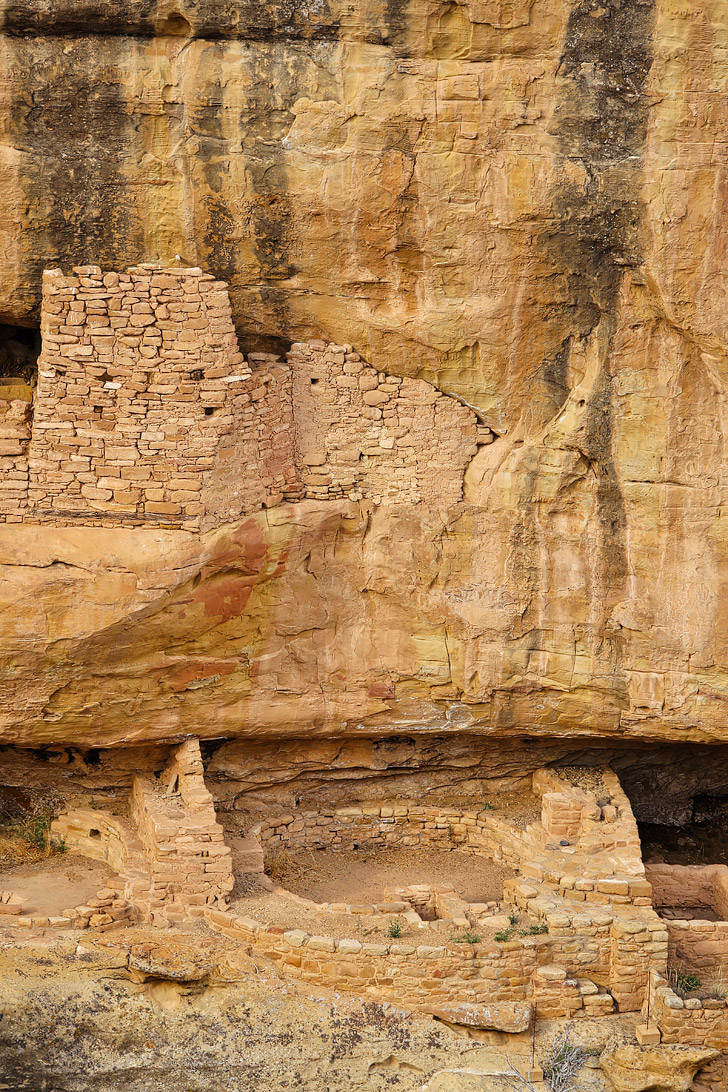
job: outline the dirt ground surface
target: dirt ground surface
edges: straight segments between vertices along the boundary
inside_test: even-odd
[[[394,847],[390,849],[339,852],[326,850],[301,851],[276,860],[275,881],[296,894],[316,902],[374,903],[387,901],[389,889],[416,884],[444,883],[453,885],[458,896],[468,902],[486,902],[502,899],[504,879],[516,875],[513,871],[482,857],[475,857],[455,851]]]
[[[23,913],[57,917],[62,910],[82,904],[104,886],[108,877],[115,873],[108,866],[79,855],[65,854],[22,865],[0,872],[0,890],[12,890],[24,900]]]

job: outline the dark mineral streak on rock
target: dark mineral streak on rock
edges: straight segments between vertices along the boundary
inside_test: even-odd
[[[0,30],[10,34],[68,35],[73,36],[93,34],[101,35],[154,37],[167,34],[209,38],[240,38],[261,42],[275,38],[307,40],[336,37],[339,27],[326,0],[275,0],[264,4],[249,0],[179,0],[176,4],[162,3],[157,0],[135,0],[133,6],[109,0],[0,0]]]
[[[254,247],[261,278],[260,301],[266,327],[262,332],[272,335],[280,334],[291,326],[286,304],[287,294],[280,284],[296,272],[291,257],[293,241],[291,235],[292,211],[284,141],[294,119],[291,108],[302,92],[298,78],[299,72],[305,72],[308,62],[292,48],[268,57],[256,56],[252,66],[254,75],[247,108],[255,123],[256,130],[260,132],[267,115],[271,131],[269,140],[259,142],[248,162],[255,192],[251,210],[251,225],[254,238]]]
[[[645,90],[651,64],[655,0],[582,0],[571,13],[559,72],[565,83],[565,95],[555,114],[555,131],[565,160],[575,160],[585,169],[586,185],[565,186],[557,204],[563,211],[563,229],[548,241],[552,259],[566,274],[570,288],[574,335],[584,337],[601,321],[607,322],[607,347],[602,359],[602,368],[586,407],[583,451],[595,471],[603,587],[594,590],[609,601],[620,598],[627,573],[625,542],[626,522],[624,504],[612,455],[613,410],[609,355],[616,324],[616,303],[625,268],[639,266],[641,259],[640,227],[644,213],[639,195],[647,131],[649,106]]]
[[[14,40],[7,45],[13,54],[13,63],[26,73],[22,86],[26,91],[15,98],[8,118],[13,146],[20,148],[32,147],[36,153],[19,157],[25,207],[36,228],[23,234],[24,262],[34,270],[39,292],[43,268],[65,261],[67,267],[80,260],[95,260],[107,268],[122,268],[132,260],[144,258],[144,230],[124,168],[136,141],[135,118],[124,106],[122,91],[115,71],[113,54],[102,39],[92,37],[76,40],[60,53],[52,40]]]
[[[584,337],[614,305],[625,266],[637,266],[642,258],[639,232],[643,209],[638,198],[647,131],[649,104],[644,90],[651,65],[654,0],[586,0],[575,7],[569,18],[565,46],[559,69],[565,92],[555,112],[554,129],[565,162],[572,159],[584,168],[586,183],[563,184],[557,205],[562,214],[562,228],[546,240],[553,260],[567,275],[571,291],[575,332]]]
[[[622,597],[627,573],[625,508],[612,453],[613,414],[610,350],[617,322],[616,305],[625,268],[640,265],[642,206],[638,196],[646,141],[649,106],[645,89],[651,63],[654,0],[582,0],[570,14],[557,83],[563,90],[554,115],[553,131],[561,150],[563,178],[552,204],[560,216],[557,229],[541,240],[550,266],[565,280],[567,301],[543,319],[553,324],[562,341],[559,350],[540,365],[537,375],[554,387],[553,395],[564,403],[568,356],[564,350],[571,340],[586,338],[603,322],[606,330],[600,370],[584,408],[585,415],[574,439],[594,474],[598,529],[599,572],[590,593],[605,613]],[[534,558],[525,566],[527,573],[538,571]],[[525,512],[534,502],[524,495],[522,505]]]

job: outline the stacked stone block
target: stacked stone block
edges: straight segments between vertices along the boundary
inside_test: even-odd
[[[661,863],[646,865],[646,873],[653,886],[655,905],[676,910],[689,907],[692,911],[704,910],[723,921],[728,921],[728,865],[677,865]]]
[[[478,445],[494,439],[470,410],[423,381],[390,376],[370,368],[350,348],[318,342],[294,345],[287,364],[268,354],[240,354],[225,283],[198,269],[167,268],[145,263],[121,273],[103,271],[97,266],[76,266],[71,277],[55,269],[44,272],[38,383],[32,412],[25,402],[0,403],[0,520],[102,525],[159,525],[203,531],[287,500],[345,498],[446,507],[462,499],[463,473]]]
[[[318,812],[310,811],[273,817],[256,825],[248,834],[259,841],[268,857],[281,849],[292,850],[330,848],[341,851],[396,846],[456,850],[502,862],[517,869],[523,857],[522,834],[513,824],[487,811],[470,813],[454,808],[408,804],[403,802],[387,806],[368,805]]]
[[[249,949],[278,963],[287,974],[329,988],[355,992],[373,999],[385,999],[424,1011],[434,1003],[460,1001],[475,1004],[499,1002],[521,1002],[529,997],[531,976],[549,957],[548,938],[526,939],[500,944],[476,945],[420,945],[404,942],[368,943],[353,939],[338,939],[265,925],[252,919],[213,909],[205,909],[205,921],[215,930],[240,941]]]
[[[159,779],[145,775],[135,775],[132,787],[132,817],[145,849],[151,878],[151,910],[163,910],[168,918],[184,920],[206,905],[222,903],[234,885],[230,848],[225,844],[223,828],[217,823],[212,799],[205,786],[199,745],[195,739],[177,748],[170,764]]]
[[[725,998],[683,999],[672,991],[663,977],[653,974],[648,1015],[646,1005],[643,1011],[646,1020],[649,1016],[651,1025],[659,1027],[662,1044],[675,1044],[715,1048],[723,1053],[707,1065],[696,1075],[692,1086],[695,1092],[724,1092],[728,1078],[728,1003]]]
[[[32,414],[32,406],[27,401],[19,399],[10,400],[0,399],[0,522],[21,523],[27,514],[28,502],[28,450],[31,436]]]
[[[292,487],[296,474],[290,457],[283,468],[260,451],[261,420],[283,421],[291,432],[291,409],[285,384],[254,374],[239,351],[226,286],[200,270],[139,266],[122,273],[103,273],[98,267],[85,265],[66,278],[57,270],[46,271],[43,284],[42,347],[29,458],[29,507],[34,517],[64,522],[131,524],[153,523],[202,530],[260,507]],[[225,473],[233,462],[234,474]]]

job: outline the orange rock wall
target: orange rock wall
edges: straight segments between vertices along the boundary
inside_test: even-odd
[[[7,124],[0,150],[0,315],[5,322],[38,325],[42,268],[93,255],[104,268],[122,269],[144,257],[201,265],[229,285],[234,323],[249,346],[280,349],[288,338],[350,344],[380,375],[424,380],[471,403],[497,438],[466,469],[465,502],[442,519],[381,506],[342,513],[336,527],[307,511],[287,512],[285,530],[267,514],[228,535],[248,541],[232,561],[228,543],[202,548],[197,572],[181,539],[160,559],[156,524],[107,569],[108,544],[82,528],[73,544],[52,527],[33,540],[4,541],[2,737],[29,743],[153,739],[185,729],[212,735],[323,733],[338,739],[423,726],[512,736],[718,743],[727,739],[728,625],[724,596],[728,562],[728,309],[726,305],[724,135],[725,4],[652,0],[638,4],[555,2],[329,2],[316,13],[282,4],[180,3],[180,32],[169,32],[166,5],[89,0],[0,2],[0,108]],[[170,708],[156,678],[172,661],[171,689],[185,677],[215,680]],[[342,487],[352,468],[330,466],[310,487]],[[251,593],[251,567],[264,575]],[[71,582],[81,607],[67,603]]]

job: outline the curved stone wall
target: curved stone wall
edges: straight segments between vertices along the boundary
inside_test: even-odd
[[[453,850],[483,856],[517,870],[524,859],[532,853],[535,844],[529,832],[520,830],[515,823],[487,811],[469,812],[454,808],[399,803],[391,805],[344,808],[319,812],[311,811],[282,815],[260,823],[249,831],[250,836],[258,838],[267,857],[280,850],[324,849],[345,850],[396,846]]]

